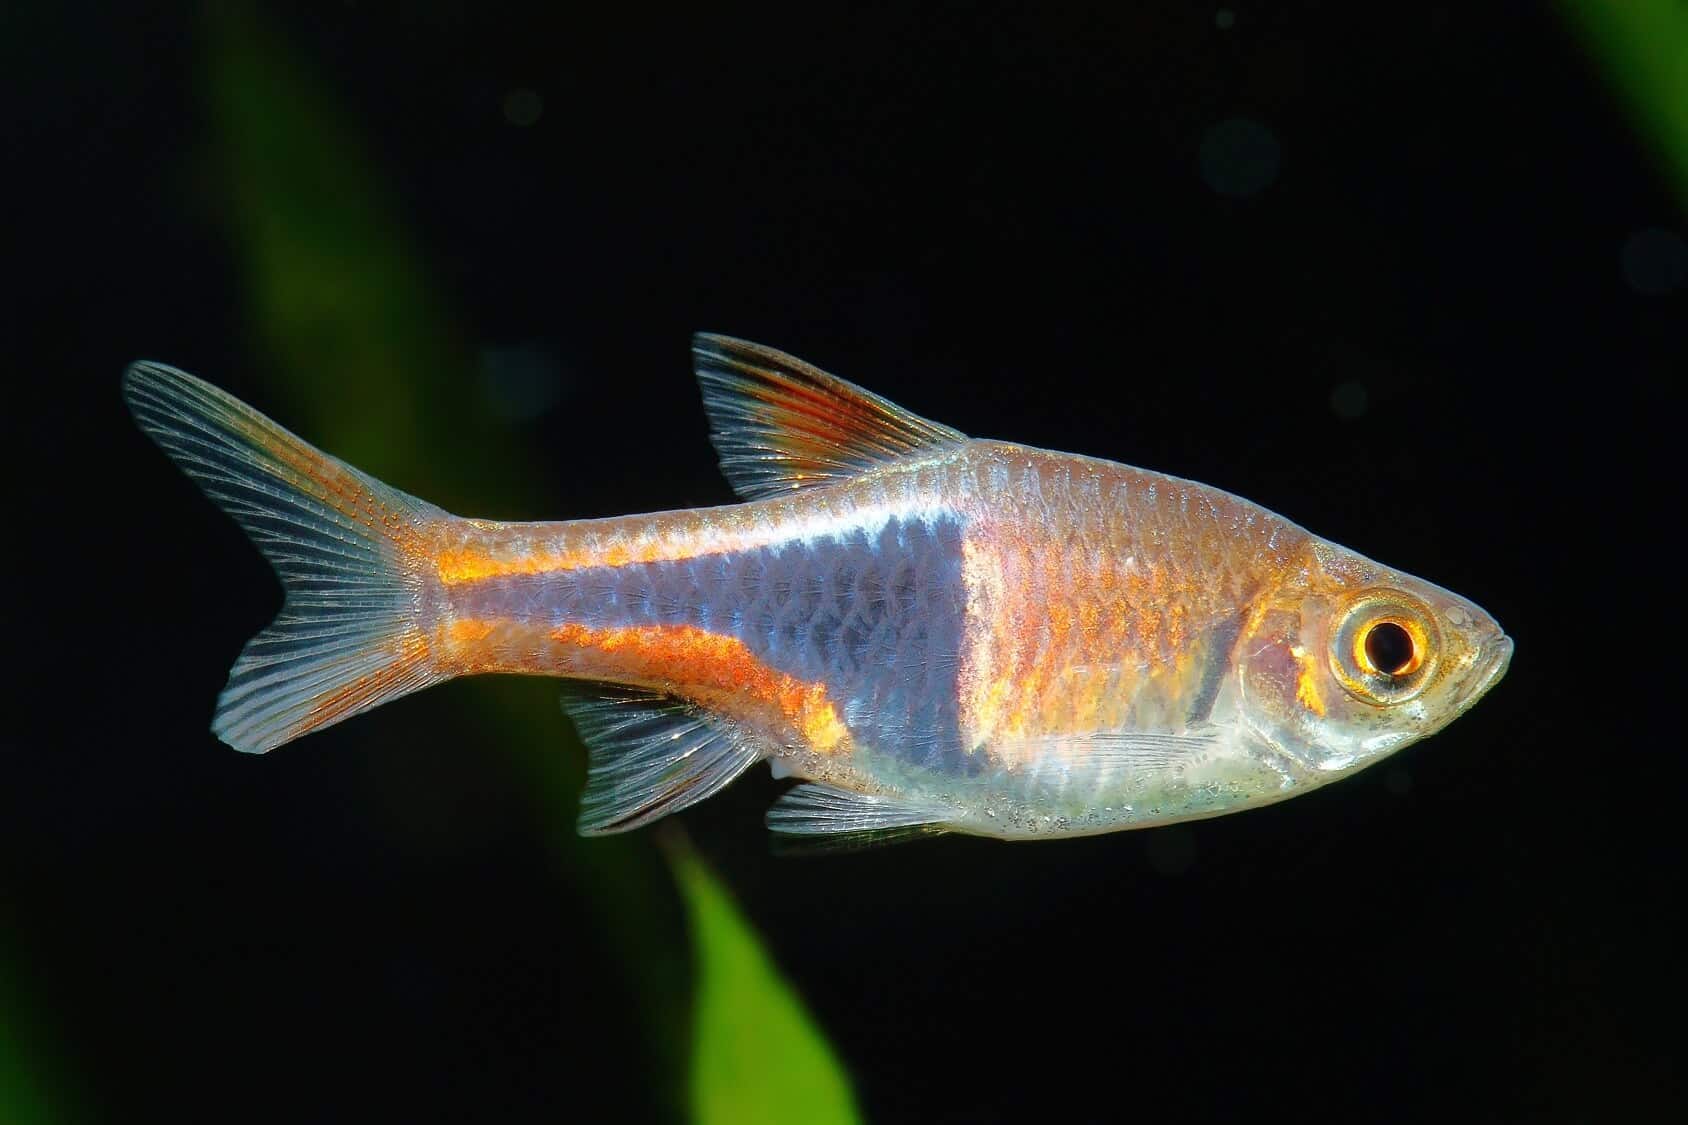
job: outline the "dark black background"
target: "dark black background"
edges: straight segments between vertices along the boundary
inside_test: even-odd
[[[1624,273],[1624,249],[1640,231],[1683,228],[1683,214],[1574,35],[1532,4],[1238,5],[1228,30],[1204,4],[790,8],[762,19],[606,5],[325,5],[269,13],[274,32],[326,86],[395,187],[432,279],[482,356],[521,348],[561,387],[554,407],[510,426],[545,457],[544,510],[473,513],[555,518],[727,502],[687,363],[692,330],[721,330],[788,349],[966,432],[1126,460],[1236,490],[1344,544],[1462,592],[1495,613],[1519,646],[1508,679],[1446,733],[1344,783],[1270,809],[1167,830],[1026,846],[957,839],[828,860],[770,857],[760,814],[778,788],[762,770],[683,818],[838,1048],[872,1121],[1212,1118],[1277,1111],[1347,1120],[1654,1118],[1680,1096],[1680,1053],[1650,1015],[1681,1005],[1664,917],[1679,904],[1680,709],[1672,685],[1680,566],[1657,537],[1681,518],[1676,404],[1685,367],[1684,296]],[[18,1026],[71,1119],[586,1119],[671,1113],[681,1081],[630,1002],[624,947],[549,858],[572,817],[471,718],[491,685],[458,682],[260,759],[233,754],[205,730],[227,664],[278,601],[258,555],[129,425],[116,390],[123,364],[145,355],[179,364],[276,410],[215,175],[196,12],[27,5],[8,15],[3,310],[8,329],[7,729],[0,831],[0,911]],[[1239,116],[1269,131],[1280,160],[1259,187],[1223,141]],[[677,905],[634,923],[684,980],[689,948]],[[503,112],[517,88],[541,95],[539,120],[518,127]],[[554,693],[521,690],[510,705],[549,711]],[[470,442],[432,455],[472,463]]]

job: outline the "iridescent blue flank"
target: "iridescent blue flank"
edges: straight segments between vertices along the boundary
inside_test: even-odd
[[[463,613],[606,629],[658,625],[689,626],[734,637],[771,668],[800,680],[824,684],[858,744],[931,770],[949,773],[976,773],[979,757],[963,752],[959,731],[957,681],[965,599],[960,521],[950,514],[926,518],[893,518],[879,525],[741,551],[670,562],[636,563],[538,575],[506,576],[478,583],[461,604]]]

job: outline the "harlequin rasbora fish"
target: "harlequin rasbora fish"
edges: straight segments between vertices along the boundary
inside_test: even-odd
[[[551,675],[574,681],[568,708],[592,756],[579,824],[585,834],[628,830],[707,798],[758,761],[800,780],[767,815],[775,832],[842,839],[952,830],[1011,839],[1087,834],[1211,816],[1287,798],[1353,772],[1447,725],[1503,676],[1513,646],[1493,619],[1470,601],[1317,537],[1269,511],[1215,488],[1102,460],[965,437],[787,355],[726,336],[698,335],[693,354],[722,467],[744,504],[567,522],[505,523],[455,517],[323,454],[224,392],[171,367],[139,362],[125,374],[125,395],[139,423],[245,530],[278,571],[287,597],[278,618],[247,644],[219,701],[212,729],[233,748],[260,753],[399,696],[456,676],[494,672]]]

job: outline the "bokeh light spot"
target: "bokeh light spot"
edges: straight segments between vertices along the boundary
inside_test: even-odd
[[[1215,24],[1218,29],[1224,31],[1230,30],[1235,26],[1236,18],[1235,14],[1230,8],[1219,8],[1215,15]]]
[[[1336,386],[1331,390],[1329,400],[1331,409],[1340,419],[1356,419],[1365,414],[1369,405],[1369,395],[1365,386],[1360,381],[1347,381]]]
[[[520,422],[538,417],[556,405],[564,394],[564,376],[552,356],[539,346],[526,345],[513,347],[484,349],[479,356],[483,391],[488,405],[497,416],[506,422]]]
[[[536,90],[525,88],[517,88],[507,92],[503,100],[503,114],[507,122],[518,127],[526,127],[535,124],[543,113],[543,98]]]
[[[1155,829],[1145,833],[1145,849],[1150,866],[1158,874],[1170,877],[1183,875],[1196,865],[1198,854],[1197,838],[1192,830],[1182,825],[1173,825]]]
[[[1626,239],[1621,252],[1622,273],[1627,284],[1637,293],[1648,296],[1662,296],[1681,288],[1688,280],[1688,241],[1673,231],[1660,228],[1648,228],[1634,233]]]
[[[1257,196],[1274,183],[1281,169],[1282,151],[1278,138],[1267,126],[1250,118],[1236,117],[1219,122],[1208,129],[1201,143],[1199,158],[1202,178],[1213,191],[1236,199]]]

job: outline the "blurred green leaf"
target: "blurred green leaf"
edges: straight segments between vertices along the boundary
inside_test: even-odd
[[[1683,207],[1688,211],[1688,4],[1680,0],[1559,0],[1566,17],[1580,29],[1656,151]]]
[[[711,872],[688,848],[676,846],[670,853],[687,906],[695,950],[694,1043],[690,1082],[693,1119],[701,1125],[754,1125],[800,1121],[808,1125],[827,1125],[859,1121],[847,1075],[801,1001],[765,953],[752,928]]]
[[[208,5],[211,108],[220,133],[222,182],[227,185],[227,215],[240,243],[253,329],[264,350],[251,366],[280,374],[286,407],[314,411],[309,419],[316,441],[348,459],[378,463],[384,470],[418,464],[432,425],[415,415],[426,389],[446,385],[467,368],[467,356],[445,310],[424,283],[424,271],[399,218],[401,206],[387,191],[318,78],[306,71],[243,3]]]
[[[471,391],[471,357],[448,307],[427,284],[423,257],[406,234],[401,208],[324,88],[242,4],[207,5],[210,93],[231,193],[230,219],[244,252],[253,324],[288,403],[292,422],[337,455],[453,510],[480,510],[494,496],[503,507],[537,501],[535,459]],[[693,1107],[699,1121],[854,1120],[848,1084],[796,997],[772,967],[753,933],[701,862],[684,858],[676,866],[694,922],[697,976],[692,1048]],[[571,830],[581,771],[550,688],[544,706],[523,706],[535,684],[488,685],[475,724],[491,743],[507,746],[557,808],[556,857],[592,905],[593,920],[607,930],[650,1028],[649,1041],[659,1072],[673,1072],[677,1092],[686,1029],[684,964],[658,924],[673,892],[647,835],[584,843]],[[758,1072],[728,1093],[752,1056]],[[441,449],[473,449],[474,457],[428,456]]]
[[[10,1125],[47,1125],[51,1122],[76,1119],[77,1110],[66,1101],[69,1087],[57,1064],[62,1058],[44,1033],[38,1008],[21,985],[21,974],[16,972],[17,959],[6,945],[0,942],[0,1121]]]

